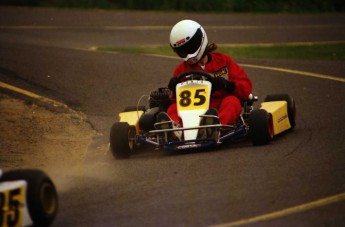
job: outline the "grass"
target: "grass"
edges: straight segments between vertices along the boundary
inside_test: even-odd
[[[345,43],[337,43],[335,44],[320,44],[292,45],[288,45],[280,44],[282,45],[262,46],[251,45],[243,46],[222,46],[218,47],[217,51],[222,52],[228,54],[233,57],[244,58],[251,58],[274,59],[290,59],[313,60],[328,60],[345,61]],[[123,48],[101,47],[96,50],[103,51],[111,51],[131,53],[156,54],[171,56],[176,56],[173,52],[170,47],[157,46],[155,47],[135,47]]]
[[[314,44],[312,45],[284,45],[262,46],[254,46],[232,47],[225,47],[219,48],[219,50],[233,56],[244,58],[257,58],[280,59],[293,59],[316,60],[334,60],[345,61],[345,44]]]

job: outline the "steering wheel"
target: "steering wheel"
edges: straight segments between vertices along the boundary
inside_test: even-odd
[[[190,75],[192,76],[192,80],[193,78],[194,77],[199,77],[197,76],[204,77],[213,85],[214,81],[214,78],[209,74],[205,72],[196,70],[190,70],[192,71],[187,71],[181,74],[176,77],[179,82],[182,82],[181,79]]]

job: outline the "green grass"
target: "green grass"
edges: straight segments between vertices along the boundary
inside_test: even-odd
[[[345,61],[345,43],[340,43],[338,44],[322,44],[300,45],[283,45],[261,46],[250,45],[246,46],[228,46],[230,47],[222,46],[218,47],[217,51],[222,52],[228,54],[233,57],[240,58],[252,58],[275,59],[293,59],[316,60],[330,60]],[[159,46],[155,47],[137,47],[123,48],[101,47],[96,50],[103,51],[111,51],[131,53],[154,54],[173,56],[175,56],[174,52],[168,47]]]
[[[219,48],[219,51],[225,52],[231,56],[234,56],[244,58],[257,58],[280,59],[294,59],[317,60],[334,60],[345,61],[345,44],[314,44],[312,45],[293,45],[295,46],[287,45],[261,46],[232,47],[225,47]]]

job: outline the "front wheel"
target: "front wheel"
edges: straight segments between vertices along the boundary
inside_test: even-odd
[[[50,177],[40,170],[34,169],[24,169],[20,170],[12,170],[4,173],[1,178],[1,182],[17,180],[23,180],[27,182],[27,189],[26,196],[28,209],[32,220],[35,226],[49,226],[52,222],[57,214],[58,206],[58,197],[56,189]]]
[[[274,133],[272,116],[266,110],[262,109],[258,109],[252,111],[249,118],[249,135],[252,141],[253,145],[257,146],[258,145],[265,145],[269,144],[272,139],[273,139]]]
[[[111,129],[110,136],[110,148],[113,155],[116,159],[122,159],[129,158],[131,154],[134,149],[135,145],[136,130],[134,126],[130,126],[127,122],[118,122],[114,123]]]

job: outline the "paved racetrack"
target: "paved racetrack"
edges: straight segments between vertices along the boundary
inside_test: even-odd
[[[210,40],[221,44],[248,43],[311,42],[345,41],[345,15],[252,15],[248,14],[230,15],[137,12],[87,11],[69,10],[0,8],[0,73],[2,81],[66,103],[83,111],[100,134],[89,149],[85,160],[67,169],[61,170],[63,174],[55,177],[60,197],[60,210],[53,226],[206,226],[231,223],[242,220],[245,225],[250,225],[251,218],[259,216],[263,219],[253,219],[254,226],[342,226],[345,222],[345,117],[344,99],[345,95],[345,63],[337,61],[266,60],[233,58],[244,67],[254,84],[253,92],[263,100],[266,94],[287,93],[295,98],[297,105],[297,125],[295,129],[278,137],[269,146],[253,147],[249,141],[227,144],[214,151],[182,154],[169,154],[146,147],[127,160],[115,160],[107,151],[108,136],[109,130],[117,115],[124,107],[136,105],[139,97],[158,87],[165,86],[179,59],[130,54],[111,53],[90,51],[89,48],[97,46],[132,46],[168,44],[169,32],[174,23],[187,17],[198,21],[205,26]],[[303,71],[299,74],[252,67],[248,65],[275,67]],[[63,187],[62,181],[69,181],[69,187]],[[334,76],[330,78],[320,78],[320,74]]]

